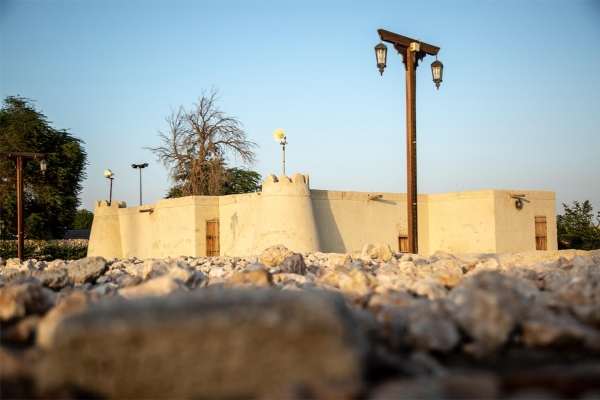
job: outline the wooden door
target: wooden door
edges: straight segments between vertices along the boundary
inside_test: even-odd
[[[535,216],[535,232],[536,246],[536,250],[547,250],[547,224],[545,216]]]
[[[220,230],[219,219],[213,220],[206,220],[206,255],[211,257],[220,255],[220,249],[219,234]]]
[[[399,248],[399,252],[402,253],[407,253],[409,252],[408,241],[408,237],[406,236],[399,236],[398,238]]]

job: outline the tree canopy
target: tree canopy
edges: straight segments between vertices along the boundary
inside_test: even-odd
[[[593,207],[589,201],[585,200],[582,204],[575,200],[572,207],[562,203],[566,213],[562,215],[557,215],[557,225],[558,245],[559,249],[574,249],[589,250],[600,249],[600,216],[596,216],[594,221]]]
[[[158,132],[162,142],[160,146],[146,148],[152,151],[169,171],[170,178],[174,185],[172,191],[174,197],[194,195],[220,195],[224,193],[225,185],[231,178],[231,171],[226,167],[230,156],[241,160],[247,167],[255,163],[255,154],[253,150],[258,145],[250,140],[242,127],[241,122],[234,117],[229,117],[216,105],[219,99],[218,90],[213,88],[209,93],[203,90],[198,102],[188,111],[182,105],[177,109],[172,109],[170,115],[166,117],[169,128],[168,132]]]
[[[91,229],[93,221],[94,215],[91,211],[85,209],[81,209],[76,212],[75,218],[73,223],[70,227],[70,229],[81,230],[87,229]]]
[[[44,175],[40,170],[39,161],[33,160],[27,162],[24,173],[24,208],[25,234],[32,239],[62,238],[67,228],[72,225],[80,202],[78,197],[82,188],[81,183],[84,178],[87,155],[83,147],[83,142],[63,129],[55,129],[43,114],[36,110],[32,100],[18,96],[8,96],[4,99],[0,113],[0,151],[45,153],[44,159],[49,163]],[[5,157],[0,157],[0,219],[5,219],[7,233],[16,233],[17,221],[16,173],[14,164]]]
[[[255,171],[235,167],[227,169],[228,179],[223,184],[221,190],[222,195],[240,194],[260,192],[262,190],[261,175]],[[166,198],[175,198],[184,196],[180,187],[178,186],[173,186],[167,193]]]

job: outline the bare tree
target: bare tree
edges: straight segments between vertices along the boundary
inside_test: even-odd
[[[187,111],[181,106],[177,109],[171,109],[171,114],[165,118],[170,128],[167,133],[159,132],[159,136],[162,141],[162,146],[145,148],[152,151],[168,170],[174,186],[171,192],[177,197],[193,195],[218,195],[222,194],[224,184],[230,176],[225,163],[231,155],[240,160],[246,165],[250,166],[255,163],[255,154],[253,150],[258,144],[249,140],[240,121],[233,117],[228,117],[216,104],[219,98],[217,89],[212,88],[210,92],[202,91],[202,95],[192,109]]]

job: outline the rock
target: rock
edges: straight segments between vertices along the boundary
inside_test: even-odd
[[[463,273],[461,269],[453,259],[446,259],[435,261],[434,263],[416,268],[417,273],[417,277],[419,277],[427,279],[432,277],[438,280],[441,286],[452,287],[459,283],[463,278]]]
[[[556,289],[556,294],[569,304],[573,306],[578,305],[596,304],[600,303],[600,270],[595,273],[591,273],[581,276],[572,277],[567,280],[564,285]]]
[[[428,379],[402,379],[400,380],[388,381],[376,387],[371,394],[370,400],[408,399],[423,400],[434,400],[443,399],[444,395],[441,389],[438,385],[434,384]]]
[[[341,297],[322,292],[307,293],[286,291],[227,291],[206,289],[198,292],[164,298],[151,298],[128,301],[120,299],[104,301],[91,306],[82,313],[69,317],[60,323],[43,364],[43,386],[46,391],[58,388],[85,388],[86,393],[109,398],[254,398],[294,382],[310,386],[328,382],[351,385],[362,381],[362,363],[365,346],[364,340]]]
[[[101,257],[90,257],[68,263],[68,275],[74,282],[79,284],[88,283],[93,283],[99,276],[103,274],[107,267],[106,260]]]
[[[32,283],[24,283],[24,284],[8,286],[0,289],[0,321],[6,322],[22,318],[28,315],[36,314],[41,315],[50,309],[55,303],[56,299],[54,293],[50,290],[42,287],[41,285]]]
[[[389,261],[395,258],[394,253],[388,244],[376,243],[378,244],[368,244],[363,247],[362,251],[362,255],[369,258],[382,261]]]
[[[187,284],[193,277],[192,272],[187,269],[187,264],[181,261],[174,260],[169,262],[162,260],[148,260],[144,262],[142,274],[144,280],[168,274],[174,278],[178,279]]]
[[[116,282],[117,284],[121,289],[137,285],[142,282],[142,278],[138,276],[133,276],[126,274],[124,274],[118,278]]]
[[[119,295],[126,298],[132,298],[152,296],[164,296],[178,291],[187,290],[181,281],[169,275],[164,275],[157,278],[147,281],[135,286],[130,286],[119,290]]]
[[[232,276],[226,281],[225,286],[246,286],[269,287],[273,285],[273,279],[271,273],[265,268],[255,268],[243,271],[236,273]],[[259,264],[253,264],[256,265],[261,265]]]
[[[20,320],[15,324],[4,327],[0,331],[0,339],[2,343],[8,343],[19,346],[27,346],[31,344],[33,338],[39,322],[41,318],[39,315],[30,315]]]
[[[573,267],[578,269],[595,268],[599,266],[591,259],[592,258],[580,256],[576,256],[571,260],[571,265],[572,263]]]
[[[351,255],[348,253],[343,254],[339,253],[331,253],[329,258],[325,265],[326,267],[330,269],[334,269],[344,267],[344,266],[352,261]]]
[[[2,281],[4,284],[15,283],[23,283],[24,280],[31,276],[31,272],[27,269],[22,270],[18,269],[7,268],[3,272]]]
[[[5,399],[33,399],[40,398],[35,386],[36,378],[39,374],[38,369],[42,356],[41,352],[34,349],[25,352],[15,351],[4,346],[0,346],[0,398]],[[67,398],[67,396],[55,394],[55,398]]]
[[[52,261],[47,264],[46,270],[50,270],[62,268],[67,268],[68,263],[65,262],[65,261],[58,259]]]
[[[376,280],[374,276],[369,273],[364,272],[359,270],[353,270],[348,273],[340,273],[339,288],[344,291],[352,291],[361,293],[365,293],[370,292],[372,288],[374,288],[376,284]]]
[[[432,351],[436,351],[444,353],[449,352],[456,347],[460,340],[460,335],[456,326],[453,321],[448,318],[437,313],[428,312],[418,312],[414,313],[408,318],[407,335],[406,340],[410,345]]]
[[[316,279],[315,283],[319,285],[325,285],[335,287],[347,292],[356,292],[359,294],[365,294],[370,292],[376,286],[377,282],[376,278],[372,275],[363,271],[359,270],[346,271],[342,269],[338,269],[333,271],[328,271]]]
[[[406,283],[406,288],[413,293],[419,296],[423,296],[431,300],[439,299],[447,297],[448,292],[437,280],[433,279],[418,279]]]
[[[18,270],[22,269],[23,265],[22,261],[20,259],[16,258],[11,258],[6,260],[5,267],[7,269],[14,269]]]
[[[100,297],[98,293],[78,291],[73,292],[60,299],[57,305],[50,310],[39,323],[36,338],[37,345],[42,348],[48,348],[53,341],[57,325],[67,317],[81,312],[92,303],[98,301]]]
[[[528,315],[522,323],[523,339],[524,344],[529,347],[562,347],[573,346],[584,347],[587,337],[594,334],[579,323],[576,319],[565,313],[556,314],[544,308],[537,307],[528,310]]]
[[[417,274],[417,268],[415,264],[411,261],[401,261],[398,265],[398,269],[401,273],[411,277],[415,277]]]
[[[288,257],[292,257],[294,253],[286,248],[286,247],[280,244],[280,245],[273,246],[266,249],[262,252],[259,258],[261,263],[268,267],[275,267],[281,264],[282,261]]]
[[[280,271],[286,273],[292,273],[300,275],[306,274],[307,269],[302,254],[298,253],[294,253],[291,257],[288,257],[282,261],[279,265]]]
[[[45,286],[49,288],[54,290],[58,290],[68,285],[69,285],[69,278],[68,271],[64,268],[53,268],[55,269],[36,270],[32,272],[32,276],[41,282]]]
[[[600,302],[595,303],[580,305],[576,305],[572,307],[572,311],[580,320],[588,325],[597,329],[600,329]]]
[[[393,290],[389,290],[383,293],[376,293],[371,296],[368,303],[368,307],[374,312],[377,313],[385,307],[390,308],[404,308],[421,306],[423,303],[423,299],[416,298],[406,291]]]
[[[522,298],[514,287],[517,279],[504,276],[495,271],[483,271],[462,281],[450,292],[449,299],[455,306],[452,310],[452,317],[462,330],[466,332],[476,343],[482,355],[497,349],[506,343],[510,334],[516,327],[527,305],[526,299]]]
[[[556,267],[565,270],[569,270],[573,268],[573,265],[570,260],[569,260],[564,257],[560,257],[556,262]]]

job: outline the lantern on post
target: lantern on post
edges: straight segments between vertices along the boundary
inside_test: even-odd
[[[437,60],[437,56],[436,55],[436,59],[431,65],[432,71],[433,81],[436,85],[438,91],[441,81],[442,83],[443,65],[441,62]]]
[[[379,70],[381,75],[382,75],[384,70],[386,66],[387,50],[387,46],[384,44],[380,42],[379,44],[375,46],[375,50],[377,62],[377,66]]]

